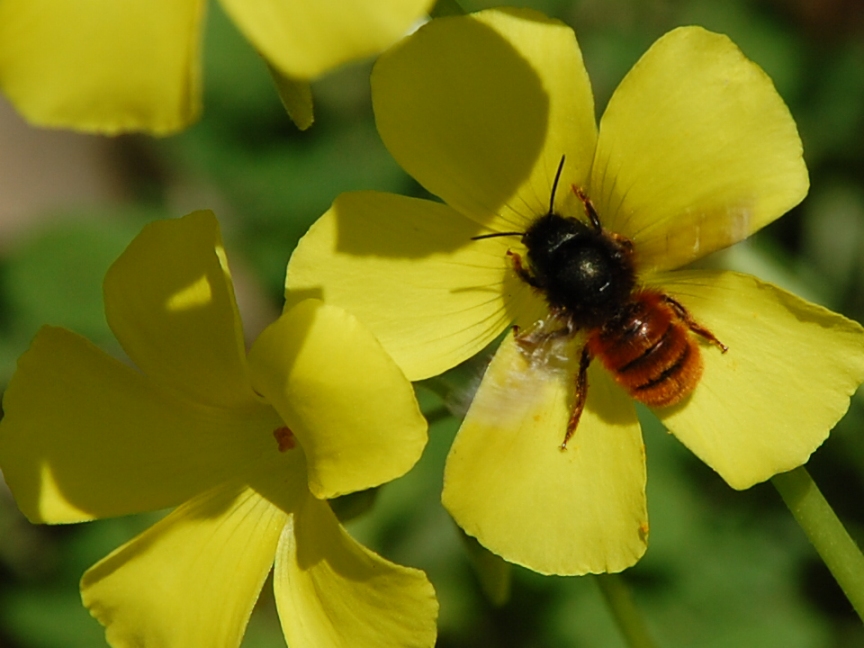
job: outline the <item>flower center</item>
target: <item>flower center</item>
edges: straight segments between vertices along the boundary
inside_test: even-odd
[[[273,435],[277,442],[279,452],[285,452],[296,447],[297,442],[292,431],[287,426],[283,426],[273,430]]]

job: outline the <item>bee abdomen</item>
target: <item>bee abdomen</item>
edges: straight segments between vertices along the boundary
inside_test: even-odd
[[[599,357],[618,383],[626,389],[632,397],[650,406],[661,407],[675,404],[691,393],[702,375],[702,364],[699,349],[688,330],[673,311],[664,304],[657,303],[651,294],[643,294],[628,318],[592,335],[588,343],[592,355]]]
[[[682,327],[673,324],[670,328],[676,343],[667,353],[653,361],[646,360],[645,366],[634,365],[619,373],[620,381],[634,398],[650,406],[661,407],[673,405],[692,392],[702,375],[702,364],[699,349],[694,340],[690,338],[688,331]]]

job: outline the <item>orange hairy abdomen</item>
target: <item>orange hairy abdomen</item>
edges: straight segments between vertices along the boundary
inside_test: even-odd
[[[646,290],[636,293],[623,311],[605,325],[592,331],[587,342],[589,353],[600,360],[615,379],[633,398],[649,406],[662,407],[676,404],[692,392],[702,375],[702,362],[698,346],[690,334],[688,326],[664,300],[660,293]]]

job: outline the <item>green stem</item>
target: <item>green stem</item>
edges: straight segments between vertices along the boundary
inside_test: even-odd
[[[806,470],[803,466],[789,472],[773,476],[772,482],[797,521],[860,617],[864,622],[864,557]]]
[[[630,648],[655,648],[656,645],[649,633],[643,617],[633,601],[628,587],[619,574],[596,574],[595,579],[627,643]]]

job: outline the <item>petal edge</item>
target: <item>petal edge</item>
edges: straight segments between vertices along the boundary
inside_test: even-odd
[[[689,271],[665,274],[662,287],[689,309],[698,322],[713,332],[730,349],[725,355],[709,345],[700,345],[705,367],[702,379],[690,398],[672,409],[655,411],[670,431],[736,489],[743,489],[804,464],[849,407],[851,396],[864,380],[864,329],[859,324],[748,275],[726,272]]]

